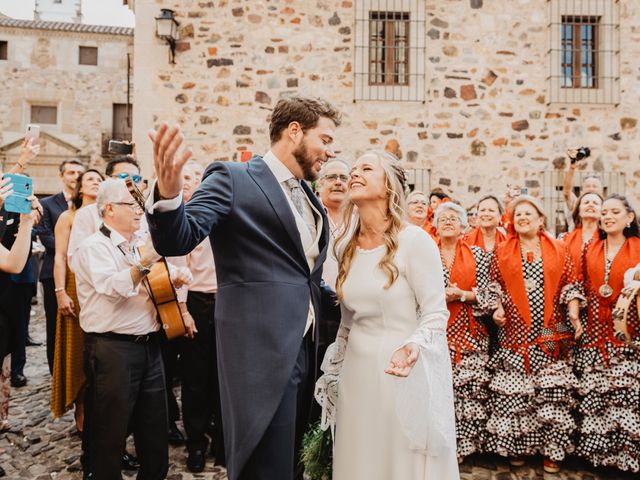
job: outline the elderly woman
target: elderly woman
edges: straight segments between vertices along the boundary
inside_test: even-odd
[[[587,192],[580,196],[573,211],[572,218],[575,229],[569,233],[561,235],[559,238],[568,246],[576,272],[582,272],[582,256],[584,248],[588,244],[598,236],[598,224],[600,217],[603,200],[600,194],[593,192]]]
[[[459,461],[467,456],[483,449],[487,416],[486,408],[489,377],[485,368],[488,360],[489,340],[486,328],[478,318],[488,310],[490,301],[487,287],[490,279],[490,256],[478,246],[469,246],[460,236],[467,226],[467,215],[463,208],[451,202],[445,202],[437,208],[434,219],[438,230],[440,252],[444,275],[447,306],[450,313],[447,328],[448,345],[453,368],[453,380],[455,401],[457,444],[457,453]]]
[[[499,228],[500,223],[504,210],[499,200],[494,195],[486,195],[479,200],[477,207],[477,227],[466,234],[465,240],[468,244],[477,246],[488,252],[492,252],[496,244],[503,242],[507,237]]]
[[[414,190],[406,197],[407,209],[407,215],[409,222],[421,228],[431,235],[431,237],[435,239],[437,238],[437,231],[435,227],[428,219],[429,208],[426,196],[422,191]]]
[[[491,268],[492,281],[497,282],[501,292],[494,319],[499,328],[499,348],[490,361],[492,376],[490,387],[492,403],[487,429],[489,433],[486,449],[511,458],[511,465],[523,465],[522,457],[539,453],[545,456],[544,467],[546,472],[556,472],[560,469],[558,462],[574,449],[571,438],[576,426],[571,414],[572,395],[577,381],[568,362],[569,347],[582,333],[579,317],[580,302],[584,299],[566,246],[547,235],[543,230],[545,218],[539,200],[524,194],[513,200],[511,210],[515,233],[496,247]]]
[[[612,312],[621,293],[624,276],[640,262],[640,236],[637,215],[625,197],[613,194],[602,204],[599,236],[585,247],[583,268],[585,289],[588,303],[585,335],[575,358],[575,365],[579,380],[581,422],[579,426],[577,453],[595,465],[612,466],[622,470],[640,471],[640,358],[638,348],[640,344],[640,322],[636,308],[630,308],[626,324],[632,341],[630,345],[621,342],[614,337]]]

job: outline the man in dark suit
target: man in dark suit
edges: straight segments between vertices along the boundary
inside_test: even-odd
[[[175,158],[183,139],[178,127],[161,126],[158,132],[150,135],[154,141],[154,162],[158,180],[148,204],[148,217],[151,235],[159,254],[176,256],[187,254],[209,235],[215,258],[218,284],[215,317],[219,375],[227,466],[230,480],[289,480],[302,477],[298,464],[297,451],[307,423],[312,394],[315,346],[323,292],[321,285],[322,265],[326,257],[329,233],[327,217],[319,201],[303,180],[315,180],[323,163],[334,157],[332,143],[335,130],[340,122],[339,113],[325,101],[293,97],[279,100],[273,111],[270,126],[271,150],[263,157],[256,156],[249,163],[215,162],[208,167],[201,185],[186,206],[180,200],[182,181],[181,169],[192,153],[188,149]]]
[[[37,233],[45,249],[42,267],[40,273],[40,281],[43,285],[44,303],[46,322],[46,335],[47,357],[50,373],[52,373],[53,369],[57,308],[57,304],[53,274],[53,266],[55,254],[54,228],[60,215],[69,207],[79,175],[85,170],[85,166],[78,160],[73,159],[63,161],[59,167],[59,175],[63,185],[63,191],[45,198],[41,201],[44,211],[43,218],[37,229]]]

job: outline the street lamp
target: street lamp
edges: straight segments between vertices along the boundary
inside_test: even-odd
[[[156,36],[166,41],[169,46],[170,53],[169,55],[170,63],[175,65],[174,56],[175,56],[176,42],[178,38],[178,33],[177,28],[179,24],[174,16],[174,11],[170,9],[161,9],[161,12],[159,16],[155,18],[156,22]]]

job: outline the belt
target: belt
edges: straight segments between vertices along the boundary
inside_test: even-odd
[[[99,337],[125,341],[132,342],[138,344],[146,344],[151,342],[155,338],[160,335],[160,331],[156,331],[145,334],[139,335],[126,334],[122,334],[113,332],[101,332],[103,333],[91,332],[87,334],[89,335]]]

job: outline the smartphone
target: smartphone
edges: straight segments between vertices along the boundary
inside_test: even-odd
[[[3,175],[2,179],[9,178],[14,190],[6,199],[4,205],[4,209],[9,212],[24,214],[29,214],[32,209],[32,203],[29,197],[31,197],[33,192],[31,178],[23,175],[7,173]]]
[[[40,126],[35,124],[28,124],[26,129],[25,138],[26,139],[34,138],[36,145],[39,141],[40,131]]]
[[[128,155],[132,154],[133,150],[133,144],[129,142],[124,141],[110,140],[109,142],[108,149],[109,153],[121,155]]]

